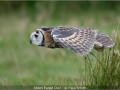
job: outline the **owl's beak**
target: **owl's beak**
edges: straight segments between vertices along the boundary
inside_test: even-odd
[[[30,38],[30,42],[32,45],[32,40]]]

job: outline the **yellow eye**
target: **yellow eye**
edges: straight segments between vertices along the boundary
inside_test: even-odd
[[[39,36],[35,34],[34,36],[37,38]]]

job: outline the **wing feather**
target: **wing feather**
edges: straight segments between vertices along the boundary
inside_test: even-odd
[[[96,40],[98,44],[96,45],[100,46],[101,45],[105,47],[110,47],[115,45],[113,44],[115,44],[111,38],[108,38],[110,37],[103,33],[98,33],[97,37],[96,35]]]
[[[60,26],[62,27],[57,27],[52,30],[51,35],[52,35],[55,42],[59,42],[61,45],[63,47],[67,49],[69,49],[78,54],[86,54],[92,50],[90,49],[93,49],[96,38],[95,39],[96,35],[96,30],[92,29],[92,28],[76,27]]]

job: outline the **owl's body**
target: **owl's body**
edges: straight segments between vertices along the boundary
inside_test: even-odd
[[[50,48],[62,48],[62,47],[59,43],[54,41],[52,36],[51,33],[53,28],[41,28],[42,30],[41,31],[44,36],[43,45],[44,46]]]
[[[31,33],[30,40],[30,42],[39,46],[45,46],[49,48],[64,48],[69,49],[76,53],[84,55],[85,54],[89,53],[93,48],[97,50],[98,51],[103,51],[104,48],[113,46],[114,44],[114,42],[106,35],[102,33],[100,33],[96,30],[91,28],[80,27],[70,26],[64,26],[54,27],[50,27],[44,26],[46,27],[42,27],[35,30],[37,31]]]

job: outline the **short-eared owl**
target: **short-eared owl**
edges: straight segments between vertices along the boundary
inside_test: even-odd
[[[114,43],[111,38],[108,38],[110,37],[106,35],[97,31],[96,29],[82,27],[70,26],[63,26],[53,27],[43,26],[45,27],[38,28],[33,32],[31,33],[30,38],[30,43],[32,43],[39,46],[45,46],[49,48],[64,48],[69,49],[78,54],[83,54],[81,55],[88,54],[93,48],[96,49],[98,51],[103,51],[104,48],[113,46],[114,44]]]

